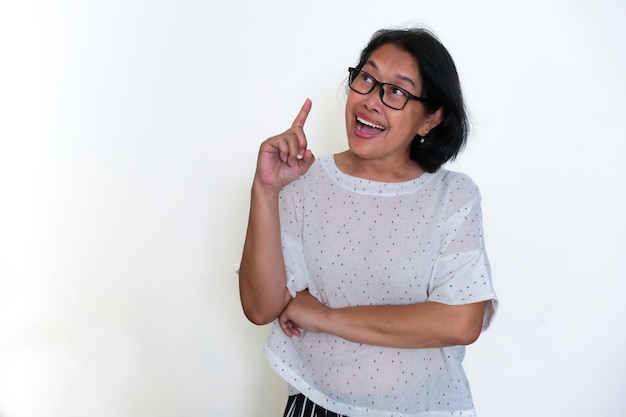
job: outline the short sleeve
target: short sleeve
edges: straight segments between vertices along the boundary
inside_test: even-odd
[[[441,243],[440,250],[430,282],[428,300],[445,304],[454,305],[466,304],[489,300],[483,320],[483,328],[487,328],[497,310],[498,302],[492,283],[490,266],[483,239],[481,202],[479,190],[468,178],[464,177],[460,181],[463,187],[454,187],[455,192],[451,194],[450,203],[443,224],[444,232]]]

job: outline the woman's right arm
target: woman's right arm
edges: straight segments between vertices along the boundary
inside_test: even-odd
[[[251,192],[250,211],[248,225],[239,272],[239,285],[241,302],[245,314],[254,324],[267,324],[279,316],[291,299],[286,283],[286,272],[282,249],[278,203],[279,194],[283,187],[305,173],[314,161],[314,156],[308,149],[303,127],[311,107],[311,101],[307,99],[302,107],[291,128],[285,132],[269,139],[262,143],[259,152],[256,171]]]
[[[252,186],[249,220],[239,272],[239,284],[240,294],[243,310],[248,319],[257,325],[266,324],[272,321],[280,314],[291,298],[286,286],[286,274],[282,251],[278,207],[278,196],[279,190],[265,187],[256,183]]]

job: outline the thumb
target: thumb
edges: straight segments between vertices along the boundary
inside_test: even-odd
[[[315,160],[315,156],[309,149],[305,150],[305,151],[302,156],[301,163],[305,171],[308,170]]]

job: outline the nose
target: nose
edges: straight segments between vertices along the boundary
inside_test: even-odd
[[[376,85],[372,91],[365,95],[364,105],[370,110],[378,112],[383,105],[382,101],[384,92],[382,85]]]

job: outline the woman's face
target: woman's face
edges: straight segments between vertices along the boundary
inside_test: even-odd
[[[409,149],[412,141],[417,134],[424,135],[438,123],[436,114],[427,115],[423,103],[416,100],[409,100],[403,110],[395,110],[384,105],[380,98],[380,86],[364,96],[349,89],[346,107],[346,124],[349,148],[356,155],[365,159],[374,159],[396,163],[410,160]],[[412,55],[393,44],[384,44],[374,51],[361,69],[380,82],[394,84],[419,97],[422,92],[421,77],[418,64]]]

